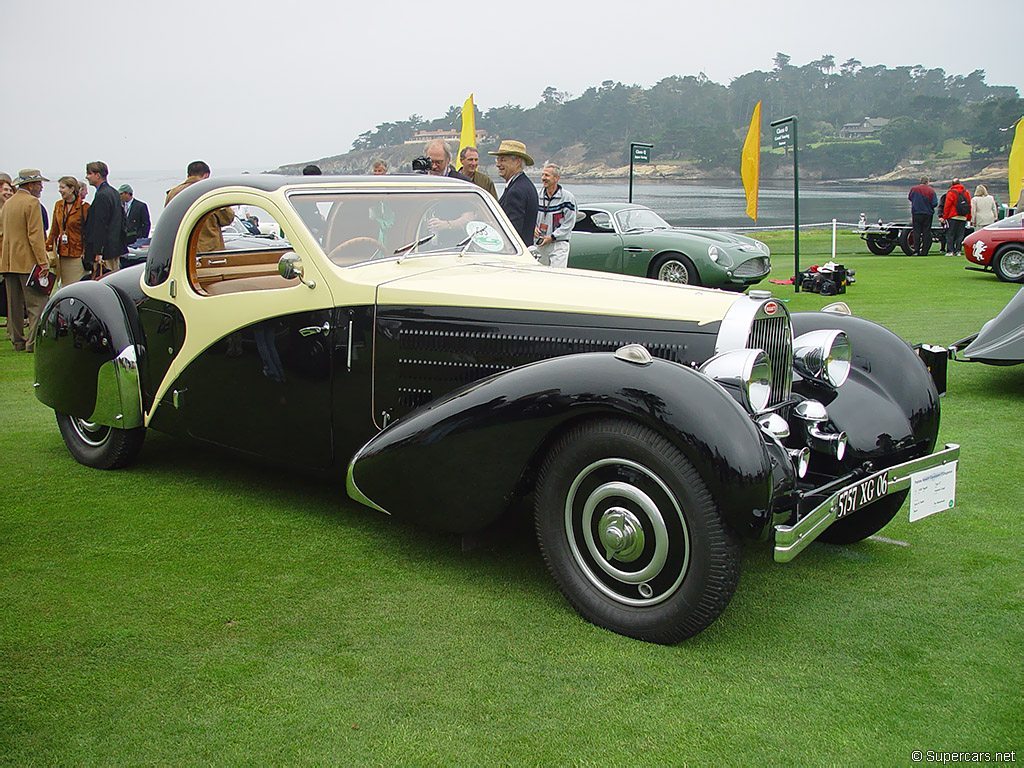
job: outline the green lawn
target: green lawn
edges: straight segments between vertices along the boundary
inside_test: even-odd
[[[137,466],[104,473],[76,465],[64,448],[51,414],[32,397],[31,356],[13,353],[5,340],[0,351],[0,455],[4,455],[0,531],[0,763],[13,765],[94,764],[570,765],[797,764],[910,765],[912,750],[1024,751],[1024,545],[1021,430],[1024,368],[952,364],[940,439],[962,443],[956,510],[911,524],[904,513],[875,539],[848,548],[814,544],[791,564],[774,564],[767,545],[745,544],[741,584],[730,607],[707,632],[679,646],[660,648],[589,626],[569,607],[547,575],[527,524],[502,541],[464,554],[458,540],[397,523],[347,500],[343,487],[244,462],[222,453],[151,433]],[[947,344],[980,328],[1017,290],[988,275],[963,271],[963,259],[871,256],[854,235],[843,236],[839,259],[857,270],[857,282],[844,297],[857,314],[880,321],[910,340]],[[771,237],[777,278],[792,275],[791,232]],[[771,286],[794,310],[819,307],[833,299]],[[827,240],[821,234],[803,237],[804,265],[827,261]]]

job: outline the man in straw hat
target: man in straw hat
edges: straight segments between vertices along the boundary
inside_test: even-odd
[[[0,210],[2,220],[3,242],[0,248],[0,270],[3,274],[8,304],[8,335],[16,351],[33,352],[38,320],[47,298],[44,292],[26,286],[27,279],[37,264],[42,274],[49,273],[45,244],[45,234],[39,200],[46,178],[36,169],[22,169],[13,181],[18,192]],[[22,320],[27,310],[29,319],[28,335],[26,339]]]
[[[534,164],[533,158],[528,154],[524,143],[512,140],[503,140],[497,150],[487,153],[496,157],[496,163],[499,173],[506,182],[505,190],[499,199],[499,203],[525,244],[533,246],[538,207],[538,196],[536,188],[523,172],[524,164],[530,166]]]

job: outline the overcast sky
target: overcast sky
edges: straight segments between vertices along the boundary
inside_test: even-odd
[[[964,4],[963,0],[821,2],[817,0],[685,2],[592,2],[436,3],[381,0],[359,4],[337,0],[250,0],[246,2],[113,0],[0,0],[3,119],[0,123],[0,169],[14,174],[22,167],[40,167],[51,179],[63,174],[83,175],[85,162],[100,158],[118,171],[181,168],[198,157],[219,168],[259,170],[345,152],[359,133],[415,113],[433,119],[473,93],[481,110],[509,103],[532,107],[549,84],[575,96],[607,79],[649,87],[666,76],[703,73],[721,84],[754,69],[770,70],[776,51],[786,52],[797,66],[831,53],[838,64],[852,57],[867,65],[921,65],[959,75],[983,68],[988,83],[1024,89],[1017,19],[1009,3]],[[991,21],[978,22],[984,7]]]

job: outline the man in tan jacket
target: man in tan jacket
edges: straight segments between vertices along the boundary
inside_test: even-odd
[[[233,222],[235,215],[232,207],[224,207],[213,211],[202,218],[198,224],[199,234],[197,240],[197,253],[224,250],[224,243],[221,228]],[[207,178],[211,175],[211,168],[203,161],[194,161],[187,166],[187,177],[185,181],[168,191],[165,200],[165,206],[170,203],[172,199],[189,186]]]
[[[37,289],[26,287],[26,281],[37,264],[43,272],[48,272],[43,225],[39,200],[45,179],[37,169],[22,169],[14,182],[17,192],[1,209],[3,240],[0,250],[0,270],[3,274],[8,303],[8,335],[16,351],[33,351],[39,317],[48,296]],[[23,320],[27,309],[29,319],[28,337],[24,333]]]

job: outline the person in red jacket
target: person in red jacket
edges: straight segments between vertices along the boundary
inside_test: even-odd
[[[942,217],[946,222],[948,227],[946,237],[946,255],[951,256],[958,255],[962,247],[967,223],[970,219],[971,213],[971,195],[961,183],[959,179],[953,179],[950,186],[945,195]]]

